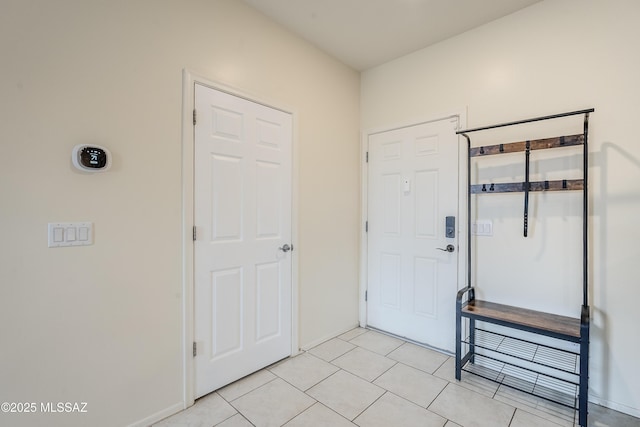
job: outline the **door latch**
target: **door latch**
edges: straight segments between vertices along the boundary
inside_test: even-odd
[[[453,244],[449,244],[444,248],[436,248],[436,249],[447,252],[451,253],[455,251],[455,247]]]
[[[293,250],[293,245],[285,244],[283,246],[278,248],[280,250],[286,253]]]

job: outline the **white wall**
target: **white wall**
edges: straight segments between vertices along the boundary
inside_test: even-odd
[[[361,88],[361,120],[364,131],[467,107],[469,128],[595,106],[590,129],[590,295],[593,321],[591,345],[590,399],[636,416],[640,415],[640,367],[636,360],[640,345],[635,337],[639,318],[635,303],[640,297],[636,266],[640,233],[637,219],[640,214],[640,147],[636,135],[639,92],[640,5],[636,0],[590,1],[547,0],[497,21],[363,73]],[[478,267],[474,277],[482,297],[523,306],[578,316],[581,302],[581,243],[580,224],[580,194],[532,194],[533,223],[529,239],[522,238],[522,196],[496,195],[481,199],[479,218],[494,220],[494,238],[477,239]],[[488,134],[471,134],[476,142],[521,140],[561,132],[580,133],[582,128],[579,117]],[[560,178],[566,168],[571,178],[579,171],[579,152],[564,149],[568,155],[535,153],[535,177]],[[484,182],[522,180],[523,158],[491,160],[475,173]]]
[[[1,425],[121,426],[135,423],[182,404],[181,130],[182,68],[292,109],[297,113],[299,245],[300,326],[299,343],[304,346],[357,325],[359,102],[359,75],[235,0],[113,0],[3,1],[0,21],[0,179],[0,402],[88,402],[88,414],[22,415],[0,414]],[[96,229],[93,247],[47,249],[47,222],[92,221]],[[88,142],[106,145],[114,155],[113,168],[108,173],[88,176],[72,169],[70,155],[73,145]]]

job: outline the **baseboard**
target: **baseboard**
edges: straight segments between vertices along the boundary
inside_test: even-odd
[[[157,422],[161,420],[177,413],[185,409],[183,401],[178,403],[174,404],[169,407],[162,410],[143,419],[133,423],[126,427],[148,427]]]
[[[623,413],[630,415],[634,417],[640,418],[640,409],[631,407],[626,405],[593,396],[589,396],[589,402]]]

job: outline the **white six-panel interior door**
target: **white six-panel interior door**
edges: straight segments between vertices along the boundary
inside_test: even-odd
[[[367,325],[447,351],[454,351],[455,319],[455,297],[457,286],[458,260],[458,139],[455,133],[458,118],[441,120],[368,135],[368,172],[367,309]],[[448,215],[456,217],[456,234],[454,238],[445,238],[445,219]],[[454,246],[455,252],[443,251],[449,243]]]
[[[195,109],[198,117],[194,132],[194,222],[196,230],[194,245],[194,334],[198,352],[194,362],[196,398],[208,393],[290,355],[292,332],[292,267],[291,254],[283,245],[291,245],[292,179],[292,115],[197,83],[195,89]]]

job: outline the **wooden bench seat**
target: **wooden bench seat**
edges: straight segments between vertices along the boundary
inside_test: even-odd
[[[507,326],[525,330],[533,330],[549,336],[555,336],[577,342],[580,338],[580,319],[547,313],[506,305],[479,300],[473,300],[462,308],[462,316],[491,322]]]

